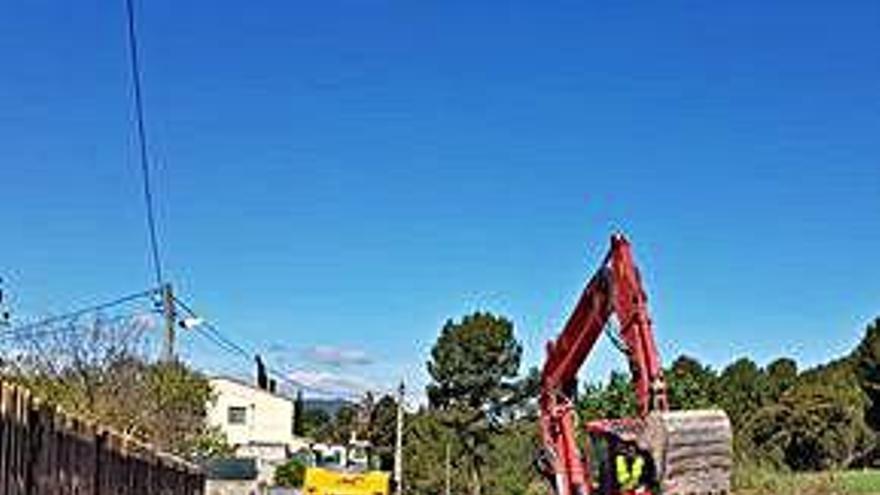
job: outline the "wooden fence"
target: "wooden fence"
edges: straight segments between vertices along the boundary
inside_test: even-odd
[[[204,491],[204,477],[196,467],[174,457],[159,453],[149,447],[63,413],[50,406],[37,402],[25,389],[0,382],[0,495],[201,495]]]

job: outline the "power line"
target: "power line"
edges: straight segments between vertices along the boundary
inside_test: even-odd
[[[40,330],[34,329],[31,331],[26,330],[12,334],[12,332],[0,334],[0,342],[5,342],[19,340],[27,340],[34,341],[41,338],[51,336],[90,330],[92,327],[70,324],[71,325],[57,328],[49,328]],[[98,320],[98,323],[105,325],[134,318],[143,313],[128,313],[121,315],[117,315],[111,318],[107,319]]]
[[[136,127],[138,140],[140,163],[142,174],[143,189],[150,245],[156,283],[160,287],[163,283],[163,277],[154,211],[154,205],[150,182],[150,172],[149,159],[147,151],[147,137],[145,127],[144,109],[142,94],[141,71],[138,53],[138,45],[133,0],[126,0],[126,7],[131,75],[136,113]]]
[[[245,359],[250,363],[252,363],[257,354],[246,349],[229,338],[224,335],[216,326],[199,315],[190,307],[176,296],[173,296],[174,303],[192,318],[197,318],[201,320],[198,324],[191,327],[205,337],[217,346],[228,353]],[[320,393],[330,393],[331,391],[303,384],[292,379],[281,371],[267,365],[265,367],[267,373],[289,385],[298,388]]]
[[[201,317],[190,307],[176,296],[172,297],[176,304],[188,314],[192,317],[201,319],[200,323],[193,327],[207,338],[219,346],[250,361],[255,357],[256,353],[248,350],[241,346],[222,334],[216,326],[209,321]]]
[[[255,351],[246,349],[222,333],[216,326],[197,313],[174,294],[172,301],[191,317],[200,321],[191,328],[209,340],[215,345],[229,354],[242,358],[252,364],[257,355]],[[263,365],[268,374],[293,387],[322,394],[339,395],[338,391],[327,389],[305,384],[291,378],[284,372],[268,365]],[[396,389],[379,389],[380,392],[393,395],[397,394]],[[360,394],[352,392],[344,395],[353,397]]]
[[[249,362],[252,357],[248,354],[243,354],[236,346],[231,346],[222,339],[217,337],[214,332],[210,332],[204,326],[196,326],[194,329],[214,344],[233,356],[245,358]]]
[[[256,354],[245,349],[228,338],[223,335],[211,322],[202,318],[202,322],[198,325],[194,327],[211,340],[250,360]],[[185,311],[189,315],[194,318],[200,318],[198,314],[191,308],[177,297],[173,295],[173,301]]]
[[[155,294],[158,289],[147,289],[149,290],[131,294],[109,301],[86,307],[63,314],[48,317],[32,323],[20,325],[2,332],[0,332],[0,339],[6,339],[21,336],[32,330],[50,325],[67,320],[75,319],[85,314],[97,312]]]
[[[215,345],[230,354],[244,359],[249,362],[253,359],[254,354],[248,351],[225,336],[210,322],[199,316],[195,311],[179,298],[175,295],[172,295],[173,302],[192,318],[197,318],[202,321],[190,328],[203,336]]]

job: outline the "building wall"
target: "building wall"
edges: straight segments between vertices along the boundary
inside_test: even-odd
[[[214,378],[209,381],[217,398],[216,402],[208,406],[208,423],[219,428],[226,434],[228,442],[233,445],[240,445],[252,443],[270,443],[290,445],[295,440],[293,434],[294,405],[293,401],[236,381],[224,378]],[[233,408],[244,408],[244,424],[229,424],[229,410]]]
[[[265,484],[268,486],[274,484],[274,473],[277,468],[287,462],[288,458],[289,446],[281,444],[246,444],[238,447],[235,452],[236,457],[256,459],[257,481]]]
[[[261,488],[256,480],[206,480],[206,495],[253,495],[261,492]]]

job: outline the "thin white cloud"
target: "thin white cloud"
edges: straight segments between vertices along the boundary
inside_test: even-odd
[[[372,364],[373,360],[367,353],[361,350],[357,349],[323,345],[307,348],[303,354],[306,359],[314,363],[339,367],[357,365],[359,366]]]

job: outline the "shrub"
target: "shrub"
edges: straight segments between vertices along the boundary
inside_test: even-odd
[[[301,488],[303,484],[305,475],[306,465],[304,461],[298,458],[294,458],[277,467],[274,474],[274,480],[276,485],[289,488]]]

